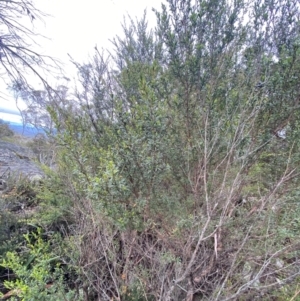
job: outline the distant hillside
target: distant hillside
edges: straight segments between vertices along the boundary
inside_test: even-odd
[[[33,137],[39,133],[44,133],[46,132],[42,129],[37,129],[33,127],[27,126],[23,126],[23,124],[15,123],[10,122],[9,125],[10,128],[17,134],[23,135],[27,137]]]

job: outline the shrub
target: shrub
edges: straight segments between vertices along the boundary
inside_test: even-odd
[[[14,132],[9,128],[9,124],[0,119],[0,138],[5,137],[10,137],[14,135]]]

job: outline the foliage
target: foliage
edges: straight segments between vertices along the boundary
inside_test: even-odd
[[[27,232],[30,227],[28,223],[29,216],[35,210],[31,210],[37,205],[36,192],[32,184],[28,179],[21,177],[17,180],[14,177],[10,176],[4,179],[8,188],[1,192],[0,197],[0,207],[1,211],[0,216],[0,257],[1,259],[8,250],[13,251],[17,249],[23,240],[22,235]],[[27,211],[31,212],[29,214],[25,212]]]
[[[52,172],[39,193],[44,203],[45,214],[52,223],[65,219],[67,226],[64,239],[66,246],[64,252],[65,259],[74,269],[84,300],[216,300],[242,300],[282,298],[290,298],[289,287],[297,294],[299,255],[298,199],[299,191],[299,66],[299,5],[294,0],[262,1],[168,0],[156,13],[157,25],[153,32],[147,28],[146,13],[142,19],[123,24],[124,36],[113,39],[114,51],[108,55],[95,49],[95,53],[88,64],[74,63],[78,69],[78,84],[73,105],[57,105],[46,107],[57,130],[54,140],[57,146],[56,170]]]
[[[0,138],[6,137],[10,137],[14,135],[14,132],[9,128],[9,124],[0,119]]]
[[[27,141],[26,146],[30,148],[33,152],[36,157],[39,164],[51,167],[55,164],[55,158],[56,150],[55,141],[50,136],[48,137],[47,138],[45,134],[38,133],[34,138]]]
[[[59,257],[55,256],[50,250],[50,243],[43,241],[41,230],[38,229],[37,233],[32,232],[29,234],[24,235],[26,242],[25,250],[19,254],[16,252],[7,252],[5,259],[2,260],[1,266],[12,270],[17,278],[14,280],[8,280],[4,282],[5,287],[14,292],[16,296],[22,300],[74,300],[81,300],[73,291],[65,292],[65,286],[63,282],[63,270],[59,261]],[[52,243],[56,240],[52,239]]]

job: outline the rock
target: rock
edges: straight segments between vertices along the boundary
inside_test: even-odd
[[[7,189],[7,184],[5,180],[4,179],[0,179],[0,193],[2,193],[6,191]]]
[[[38,185],[42,183],[43,177],[41,174],[33,174],[35,175],[31,175],[29,178],[30,182],[35,185]]]
[[[39,181],[43,178],[44,174],[34,161],[35,157],[34,153],[28,148],[24,147],[11,143],[0,140],[0,192],[2,188],[4,191],[7,187],[7,184],[5,180],[9,177],[16,178],[24,177],[30,179],[34,182]]]
[[[282,269],[284,266],[284,261],[282,259],[278,258],[277,257],[275,264],[278,269]]]

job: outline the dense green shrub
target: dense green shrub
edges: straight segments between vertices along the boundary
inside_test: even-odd
[[[47,108],[57,130],[54,140],[57,147],[54,171],[49,170],[48,176],[39,192],[42,209],[37,217],[49,224],[58,224],[64,220],[66,226],[63,255],[65,261],[76,269],[76,278],[85,300],[214,300],[269,300],[294,297],[287,292],[288,287],[296,292],[299,275],[299,151],[299,106],[300,48],[299,5],[294,0],[264,1],[169,0],[156,13],[157,21],[155,32],[148,30],[146,15],[141,19],[124,24],[124,36],[113,39],[114,51],[108,58],[97,50],[88,64],[77,64],[79,80],[75,100],[59,99]],[[34,147],[47,146],[44,140],[37,140]],[[47,256],[48,250],[41,250]]]
[[[1,262],[0,266],[4,267],[14,273],[16,279],[4,281],[5,287],[10,290],[13,294],[17,296],[17,301],[20,298],[25,301],[34,300],[54,300],[82,300],[82,296],[78,295],[75,291],[68,290],[66,283],[64,283],[64,270],[61,266],[61,262],[59,256],[56,256],[53,250],[55,240],[58,244],[57,238],[52,238],[51,241],[52,246],[50,246],[50,242],[43,241],[41,229],[38,229],[37,233],[33,232],[24,235],[26,243],[23,247],[21,252],[7,252],[5,257]]]

